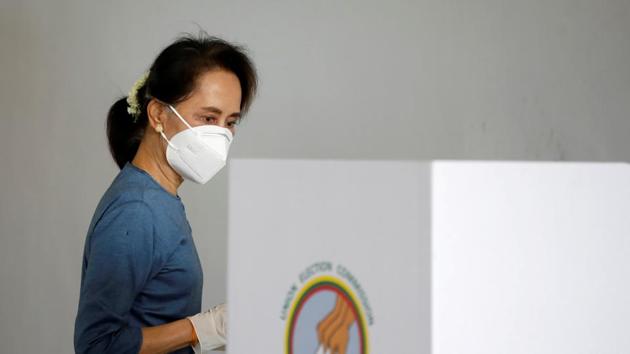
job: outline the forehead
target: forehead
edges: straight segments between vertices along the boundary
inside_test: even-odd
[[[198,78],[192,94],[187,101],[194,105],[211,106],[216,106],[225,112],[229,111],[230,113],[239,111],[241,96],[241,89],[240,82],[235,74],[229,71],[222,69],[215,69],[201,74]]]

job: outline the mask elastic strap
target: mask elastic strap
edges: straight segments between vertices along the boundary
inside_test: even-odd
[[[182,116],[176,111],[172,105],[168,104],[167,105],[177,116],[188,128],[194,131],[192,128]],[[161,135],[167,142],[170,147],[176,150],[179,150],[176,146],[172,144],[166,136],[162,130],[160,133]]]
[[[179,150],[176,146],[171,143],[164,133],[165,132],[160,132],[161,136],[165,139],[170,147],[176,150]]]

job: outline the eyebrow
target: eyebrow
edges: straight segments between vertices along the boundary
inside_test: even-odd
[[[222,111],[218,108],[213,106],[210,106],[206,107],[202,107],[201,109],[205,111],[214,112],[212,113],[222,114]],[[231,114],[227,117],[235,117],[240,118],[241,115],[240,112],[235,112]]]

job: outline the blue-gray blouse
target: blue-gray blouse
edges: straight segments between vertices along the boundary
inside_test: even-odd
[[[138,353],[142,343],[141,327],[158,325],[174,321],[201,312],[201,298],[203,282],[203,272],[182,202],[179,196],[172,195],[161,186],[145,171],[128,162],[121,170],[100,200],[89,227],[85,241],[81,277],[80,296],[74,331],[74,345],[76,353]],[[192,347],[186,347],[175,353],[192,353]]]

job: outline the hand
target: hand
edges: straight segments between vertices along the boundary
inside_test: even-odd
[[[187,317],[193,325],[196,336],[198,341],[192,345],[195,353],[200,354],[205,354],[211,351],[225,349],[226,339],[226,304],[219,304],[210,309],[192,316]]]
[[[318,337],[319,341],[324,347],[324,352],[328,351],[331,354],[346,354],[347,346],[349,339],[349,330],[355,319],[353,313],[346,300],[339,296],[338,295],[336,302],[335,307],[317,326]]]

